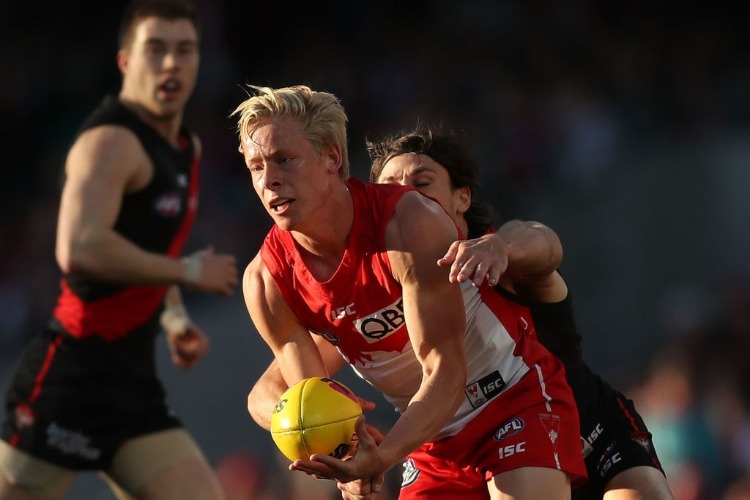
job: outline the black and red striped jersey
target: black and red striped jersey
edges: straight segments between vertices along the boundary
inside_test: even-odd
[[[113,230],[144,250],[176,257],[180,255],[195,218],[198,202],[198,171],[199,159],[189,131],[183,127],[180,133],[181,148],[176,148],[154,129],[121,104],[115,96],[108,96],[84,123],[79,133],[99,126],[110,125],[123,127],[135,134],[152,162],[154,175],[144,188],[125,195]],[[82,275],[68,274],[61,279],[61,291],[54,313],[54,322],[75,337],[99,336],[109,340],[123,337],[129,331],[151,321],[159,311],[166,291],[166,286],[136,286],[100,281]]]

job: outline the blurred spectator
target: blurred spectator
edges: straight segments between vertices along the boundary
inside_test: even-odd
[[[652,433],[655,446],[676,500],[708,500],[715,497],[723,472],[718,438],[714,434],[695,392],[692,372],[676,346],[670,346],[654,358],[650,372],[643,385],[633,390],[631,396]]]
[[[750,500],[750,478],[747,477],[736,480],[729,485],[720,500]]]
[[[269,471],[265,470],[265,465],[249,453],[238,451],[229,453],[220,460],[215,468],[217,478],[226,496],[226,500],[273,500],[273,496],[268,490],[267,485],[269,477]]]

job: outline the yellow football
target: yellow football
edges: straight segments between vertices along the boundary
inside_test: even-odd
[[[358,401],[353,392],[344,385],[329,378],[313,377],[302,380],[290,388],[282,395],[273,412],[271,420],[271,435],[277,447],[289,460],[306,459],[313,454],[323,454],[341,458],[348,454],[357,440],[355,432],[355,424],[362,411]]]

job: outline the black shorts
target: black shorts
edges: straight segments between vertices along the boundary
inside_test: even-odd
[[[166,404],[164,390],[156,375],[154,345],[159,329],[151,324],[130,333],[122,340],[108,341],[95,337],[79,340],[50,327],[34,338],[23,353],[6,394],[6,419],[0,432],[0,437],[15,447],[37,458],[75,470],[106,470],[119,446],[130,438],[181,426]]]
[[[582,443],[585,462],[589,478],[585,485],[573,491],[572,500],[602,499],[606,485],[614,476],[623,471],[636,466],[650,466],[663,471],[652,442],[652,436],[632,402],[591,371],[585,368],[568,374],[568,380],[575,396],[581,422]]]

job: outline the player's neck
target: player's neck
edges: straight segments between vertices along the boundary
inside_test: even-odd
[[[338,268],[346,250],[354,218],[354,212],[353,201],[347,188],[343,186],[344,191],[340,192],[341,196],[333,196],[326,206],[326,215],[311,217],[312,224],[298,230],[293,230],[292,234],[298,246],[302,258],[312,275],[319,281],[325,281],[331,277]]]
[[[469,238],[468,233],[469,229],[468,228],[468,224],[465,218],[459,216],[458,220],[455,220],[457,226],[460,230],[461,231],[464,238]]]
[[[158,116],[149,111],[148,109],[136,100],[130,99],[121,95],[119,98],[121,103],[138,117],[142,121],[151,127],[158,133],[168,142],[176,148],[180,148],[179,140],[179,136],[182,120],[182,112],[167,116]]]

